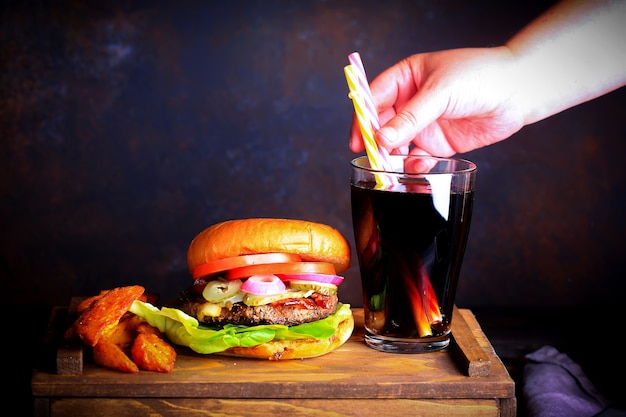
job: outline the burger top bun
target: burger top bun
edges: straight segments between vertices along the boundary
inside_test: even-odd
[[[328,262],[334,264],[337,273],[344,271],[349,268],[351,252],[348,241],[339,231],[327,225],[303,220],[264,218],[251,218],[226,221],[209,227],[197,235],[191,242],[187,255],[188,265],[190,270],[204,263],[225,258],[243,255],[278,252],[297,254],[305,261],[315,261]]]

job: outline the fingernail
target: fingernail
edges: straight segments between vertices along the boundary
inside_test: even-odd
[[[398,141],[398,134],[396,130],[390,127],[387,127],[379,129],[378,134],[379,137],[389,144],[392,144]]]

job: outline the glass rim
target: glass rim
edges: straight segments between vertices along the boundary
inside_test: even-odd
[[[476,163],[467,159],[452,156],[450,157],[444,157],[428,155],[396,154],[391,154],[387,157],[396,159],[401,158],[405,159],[410,158],[428,159],[443,162],[449,161],[454,162],[466,163],[468,168],[451,170],[447,172],[408,172],[390,171],[382,169],[376,169],[369,166],[363,166],[358,164],[358,161],[366,159],[369,164],[369,159],[367,155],[361,155],[354,158],[350,162],[352,167],[373,173],[403,174],[416,175],[429,175],[452,174],[470,174],[477,171],[477,167]]]

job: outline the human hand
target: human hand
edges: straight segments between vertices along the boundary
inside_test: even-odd
[[[488,48],[458,49],[413,55],[384,71],[371,82],[370,87],[378,110],[381,127],[376,134],[376,140],[393,153],[404,152],[445,156],[466,152],[506,139],[524,126],[526,110],[516,80],[513,55],[506,47]],[[351,126],[350,149],[357,154],[365,149],[358,124],[355,117]]]

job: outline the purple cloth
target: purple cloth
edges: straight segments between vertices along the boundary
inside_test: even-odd
[[[585,374],[580,366],[569,358],[566,354],[561,353],[551,346],[545,346],[525,356],[527,360],[523,372],[523,392],[529,417],[590,417],[599,413],[609,405],[607,399],[598,391]]]

